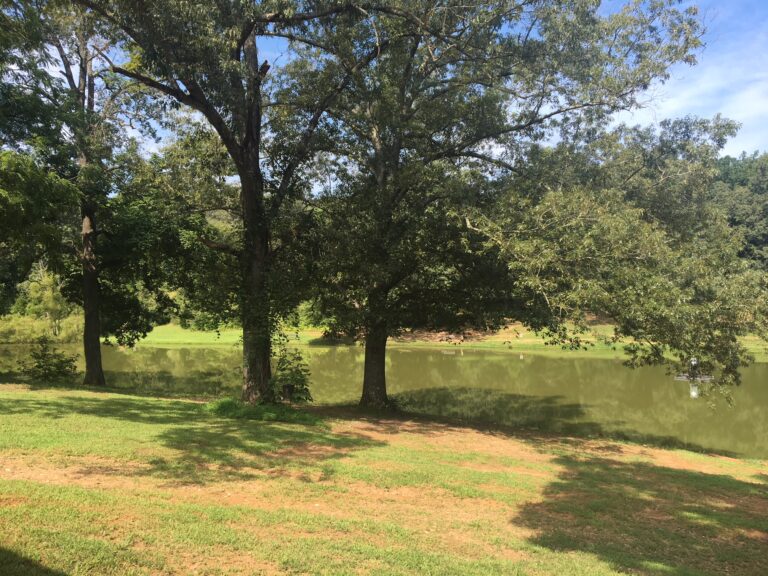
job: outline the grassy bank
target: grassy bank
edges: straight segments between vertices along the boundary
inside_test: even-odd
[[[549,346],[533,332],[520,325],[513,325],[501,331],[477,336],[460,341],[456,337],[445,334],[416,334],[391,339],[388,345],[392,347],[424,347],[477,349],[508,350],[514,353],[537,354],[561,357],[576,357],[611,359],[624,357],[621,345],[611,345],[592,338],[592,343],[586,350],[570,351],[557,346]],[[240,342],[241,333],[240,329],[224,329],[218,332],[207,332],[184,329],[174,323],[157,327],[139,345],[146,346],[201,346],[236,345]],[[742,340],[747,348],[759,362],[768,362],[768,344],[756,337],[747,337]],[[298,334],[298,343],[310,345],[321,345],[329,343],[322,339],[322,328],[303,328]],[[608,336],[613,332],[610,324],[593,327],[600,336]]]
[[[214,574],[455,574],[605,575],[622,573],[763,575],[768,572],[768,463],[604,441],[483,431],[426,421],[366,418],[343,410],[257,414],[269,421],[234,419],[201,403],[69,390],[36,390],[7,384],[0,388],[0,573],[7,575]]]
[[[509,350],[514,353],[545,355],[556,357],[576,357],[607,359],[623,358],[622,346],[606,344],[598,338],[591,338],[591,343],[586,350],[570,351],[557,346],[549,346],[533,332],[520,325],[513,325],[505,329],[494,333],[474,335],[461,341],[456,335],[420,333],[390,339],[388,346],[394,347],[461,348],[471,349]],[[234,346],[239,344],[242,331],[238,328],[225,328],[218,331],[202,331],[183,328],[176,323],[156,327],[139,345],[160,347],[185,346]],[[28,344],[44,334],[50,335],[50,323],[44,320],[17,316],[0,316],[0,344]],[[52,339],[63,344],[80,343],[82,336],[82,319],[78,316],[71,316],[63,321],[61,334]],[[307,345],[346,344],[330,342],[322,338],[323,329],[305,326],[297,333],[297,342]],[[758,362],[768,362],[768,344],[756,337],[745,337],[742,341]],[[593,327],[599,336],[610,336],[613,327],[609,325],[600,325]]]

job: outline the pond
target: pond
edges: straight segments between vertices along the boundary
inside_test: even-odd
[[[390,392],[403,408],[432,414],[519,427],[529,430],[584,436],[612,435],[660,444],[716,451],[743,457],[768,458],[768,364],[756,364],[743,371],[743,384],[733,390],[731,407],[722,397],[692,399],[688,382],[678,382],[660,366],[630,370],[618,360],[599,360],[574,357],[557,358],[500,351],[412,347],[392,347],[388,354],[388,379]],[[104,347],[104,363],[109,385],[165,394],[212,396],[238,393],[240,356],[238,347],[220,345],[207,347],[139,347],[134,350]],[[361,391],[363,350],[355,346],[302,346],[312,374],[312,393],[317,403],[355,403]],[[26,351],[24,346],[0,346],[0,372],[10,372]]]

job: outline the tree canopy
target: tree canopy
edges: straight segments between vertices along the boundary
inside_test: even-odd
[[[664,78],[671,63],[692,60],[699,28],[693,11],[679,12],[669,3],[633,3],[617,13],[601,14],[594,3],[532,2],[511,6],[507,3],[439,10],[430,3],[409,3],[406,10],[427,24],[415,33],[390,41],[385,52],[353,78],[332,109],[326,161],[318,171],[319,179],[326,173],[328,182],[318,207],[326,236],[321,240],[319,309],[333,325],[366,340],[366,366],[362,404],[379,407],[388,404],[384,374],[384,348],[388,337],[405,328],[430,327],[492,326],[506,315],[540,322],[541,311],[521,304],[510,289],[513,281],[494,255],[482,250],[478,232],[466,226],[464,215],[473,207],[494,210],[498,178],[528,170],[525,149],[546,137],[572,139],[597,130],[614,111],[634,107],[638,95],[650,82]]]
[[[542,310],[534,326],[545,331],[555,344],[582,346],[581,330],[586,329],[586,314],[597,314],[614,324],[616,341],[624,340],[632,364],[660,363],[673,356],[683,368],[696,357],[702,370],[719,371],[721,383],[738,381],[738,371],[749,359],[738,338],[748,333],[765,334],[765,274],[740,257],[744,237],[729,226],[716,192],[717,153],[734,126],[729,122],[687,119],[662,123],[660,130],[618,128],[586,146],[531,150],[532,164],[540,163],[543,168],[511,179],[506,196],[494,214],[478,217],[492,245],[504,253],[517,286],[527,294],[532,308]]]
[[[57,258],[66,233],[67,219],[76,213],[78,198],[77,189],[69,182],[39,166],[31,157],[11,151],[0,151],[0,276],[4,290],[0,296],[0,312],[6,312],[16,297],[16,286],[26,278],[35,262],[44,258]]]

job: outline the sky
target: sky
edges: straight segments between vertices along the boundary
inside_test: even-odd
[[[692,67],[684,64],[672,67],[670,79],[664,84],[652,87],[646,98],[647,103],[643,109],[621,115],[620,120],[630,124],[650,124],[664,119],[692,115],[707,118],[719,113],[742,124],[740,131],[725,147],[723,154],[735,156],[743,152],[768,151],[768,0],[700,0],[684,3],[698,5],[706,28],[703,40],[706,46],[698,55],[698,65]]]

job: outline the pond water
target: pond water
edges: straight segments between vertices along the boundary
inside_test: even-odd
[[[579,436],[611,435],[670,445],[717,451],[743,457],[768,458],[768,364],[756,364],[744,370],[742,385],[732,391],[732,407],[721,397],[692,399],[688,383],[676,381],[661,367],[628,370],[620,361],[526,355],[505,351],[396,347],[388,351],[388,380],[390,392],[405,409],[445,416]],[[238,393],[240,356],[238,347],[221,345],[209,347],[139,347],[133,350],[104,347],[104,365],[109,385],[159,393],[210,396]],[[356,403],[361,391],[363,350],[355,346],[303,346],[302,350],[311,368],[311,389],[317,403]],[[27,350],[24,346],[0,346],[0,372],[10,373]]]

